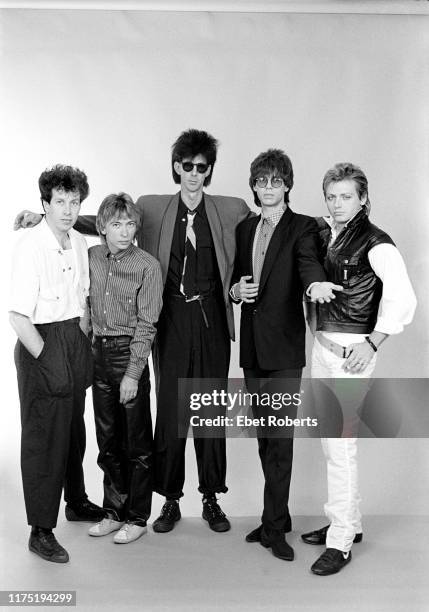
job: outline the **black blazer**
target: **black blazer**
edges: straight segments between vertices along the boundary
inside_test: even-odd
[[[314,219],[307,216],[296,214],[288,207],[275,229],[269,244],[261,273],[258,297],[254,303],[242,303],[240,331],[240,366],[246,368],[258,367],[268,370],[293,369],[305,367],[305,321],[302,301],[304,292],[313,281],[326,281],[326,276],[318,256],[318,226]],[[243,220],[236,229],[237,250],[232,283],[238,282],[243,275],[253,275],[252,252],[255,232],[261,216]]]

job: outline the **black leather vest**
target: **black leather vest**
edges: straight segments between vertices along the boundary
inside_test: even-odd
[[[353,333],[370,333],[374,328],[377,318],[379,304],[382,292],[382,283],[371,268],[368,258],[368,250],[381,243],[394,244],[389,236],[369,221],[364,207],[338,235],[334,242],[329,246],[331,231],[324,220],[318,222],[325,227],[320,232],[324,255],[324,265],[328,280],[343,286],[344,291],[335,293],[336,299],[326,304],[318,304],[317,330]]]

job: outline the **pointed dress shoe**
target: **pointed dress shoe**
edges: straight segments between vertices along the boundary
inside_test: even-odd
[[[317,575],[324,576],[337,573],[346,565],[351,561],[352,555],[350,550],[346,559],[342,551],[332,548],[327,548],[311,567],[311,571]]]
[[[214,494],[203,498],[203,507],[202,518],[207,521],[211,530],[219,533],[229,531],[231,527],[230,523],[225,514],[221,509]]]
[[[313,545],[325,545],[326,543],[327,532],[330,526],[328,525],[323,528],[306,533],[301,535],[301,538],[305,543]],[[353,543],[360,543],[363,538],[363,533],[357,533],[354,538]]]
[[[72,504],[68,503],[65,508],[65,514],[68,521],[99,522],[106,516],[106,511],[89,500],[85,498],[85,499]]]
[[[272,554],[276,557],[282,560],[289,561],[294,561],[294,551],[292,547],[288,544],[283,534],[269,536],[262,528],[261,534],[261,538],[260,542],[263,547],[267,548],[271,548]]]
[[[155,532],[160,533],[165,533],[170,532],[174,528],[176,523],[181,519],[181,514],[178,501],[176,500],[167,500],[164,504],[161,510],[160,516],[155,520],[152,527]]]
[[[245,537],[245,541],[249,543],[260,543],[261,539],[261,534],[263,527],[262,523],[260,526],[248,533]],[[288,527],[290,528],[285,529],[285,533],[290,533],[292,528]]]
[[[33,528],[30,535],[28,546],[30,551],[33,552],[43,559],[51,562],[60,563],[65,563],[69,561],[69,556],[66,550],[59,544],[51,530],[39,528]]]

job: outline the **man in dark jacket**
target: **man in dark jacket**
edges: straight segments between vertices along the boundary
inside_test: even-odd
[[[333,291],[342,287],[325,282],[325,273],[319,260],[317,244],[318,228],[314,219],[294,213],[289,207],[289,192],[293,185],[293,169],[289,158],[282,150],[270,149],[257,157],[251,164],[249,183],[257,206],[261,207],[261,216],[245,219],[237,228],[237,252],[231,297],[242,301],[240,336],[240,364],[244,371],[247,389],[251,392],[279,392],[293,394],[299,392],[302,369],[305,364],[305,322],[302,303],[304,291],[308,291],[312,300],[328,301],[335,298]],[[259,451],[265,479],[263,524],[245,537],[248,542],[260,541],[263,546],[270,547],[276,557],[286,560],[293,560],[294,552],[285,539],[284,533],[292,530],[288,504],[293,452],[293,430],[286,433],[259,427],[257,431]],[[253,406],[254,416],[260,419],[267,410]],[[291,419],[296,415],[296,406],[291,405],[286,412]],[[265,384],[266,379],[275,379]]]

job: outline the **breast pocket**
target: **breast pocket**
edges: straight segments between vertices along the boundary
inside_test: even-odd
[[[354,256],[341,256],[340,265],[340,274],[339,283],[348,288],[358,274],[359,266],[359,259]]]
[[[125,326],[130,327],[135,327],[137,323],[137,317],[136,294],[128,294],[118,299],[118,316],[119,318],[118,323]]]

